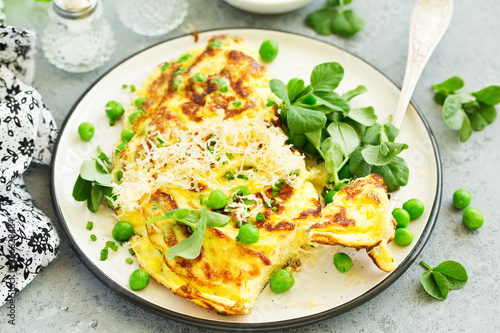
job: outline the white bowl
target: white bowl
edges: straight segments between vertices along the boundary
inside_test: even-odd
[[[313,0],[223,0],[233,6],[246,11],[254,13],[263,14],[278,14],[292,11],[297,9],[307,4]]]

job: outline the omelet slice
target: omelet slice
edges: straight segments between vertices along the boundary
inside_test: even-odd
[[[387,188],[382,177],[376,174],[372,174],[366,177],[358,179],[351,185],[341,188],[333,198],[333,202],[329,204],[322,210],[320,221],[312,225],[309,230],[309,239],[313,242],[330,245],[340,245],[359,249],[364,248],[377,266],[384,271],[389,272],[395,269],[393,257],[387,244],[394,239],[396,223],[390,211],[389,200],[387,194]]]

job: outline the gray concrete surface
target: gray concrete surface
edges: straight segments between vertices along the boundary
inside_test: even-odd
[[[440,107],[433,102],[430,85],[454,75],[464,77],[466,88],[473,91],[491,84],[500,84],[500,2],[489,0],[456,0],[454,16],[449,29],[425,70],[414,94],[414,100],[424,113],[437,139],[443,164],[443,199],[437,224],[427,244],[413,265],[391,286],[372,300],[342,315],[289,331],[301,332],[500,332],[500,273],[497,252],[500,245],[499,211],[500,119],[483,131],[475,133],[467,143],[458,143],[456,132],[447,128],[441,118]],[[285,30],[311,36],[342,47],[369,61],[398,82],[402,81],[406,60],[409,17],[415,1],[388,0],[384,1],[355,0],[352,5],[367,22],[365,29],[355,37],[347,40],[334,36],[318,36],[303,23],[306,14],[323,5],[324,0],[316,0],[303,9],[288,14],[273,16],[254,15],[240,11],[219,0],[189,0],[189,14],[181,27],[164,36],[152,38],[138,36],[123,27],[116,17],[112,0],[103,0],[105,12],[117,36],[117,48],[111,59],[102,67],[88,74],[75,75],[62,72],[48,63],[38,46],[35,83],[60,126],[73,104],[91,83],[127,56],[152,44],[181,34],[189,23],[199,30],[233,27],[255,27]],[[51,203],[49,192],[49,168],[30,168],[25,175],[28,188],[43,211],[51,217],[62,238],[59,255],[16,299],[16,327],[9,325],[5,307],[0,308],[0,332],[204,332],[205,330],[177,323],[147,311],[123,299],[100,282],[75,255],[64,238]],[[468,270],[470,280],[464,289],[451,292],[446,301],[433,300],[422,289],[419,278],[424,269],[417,263],[421,260],[434,264],[449,259],[460,261]],[[8,23],[42,32],[46,21],[46,4],[27,0],[5,0]],[[473,196],[472,205],[482,210],[485,218],[484,226],[476,231],[470,231],[461,224],[461,213],[453,209],[451,202],[452,193],[459,188],[469,189]]]

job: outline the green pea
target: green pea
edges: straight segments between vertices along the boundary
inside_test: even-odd
[[[259,240],[260,236],[259,229],[252,224],[248,223],[243,225],[239,228],[238,239],[243,243],[250,244],[255,243]]]
[[[282,293],[287,291],[293,287],[295,281],[293,276],[291,273],[284,269],[278,269],[273,275],[270,280],[270,287],[273,292],[278,293]]]
[[[453,204],[455,208],[460,209],[464,209],[469,206],[469,205],[471,201],[471,195],[469,191],[462,189],[458,189],[460,190],[456,190],[453,194]]]
[[[206,75],[205,75],[201,73],[197,73],[193,75],[193,77],[196,81],[201,82],[207,81],[206,80]]]
[[[338,191],[342,188],[349,185],[348,183],[337,183],[334,188],[337,192]]]
[[[303,147],[308,141],[305,135],[301,134],[298,134],[290,130],[288,132],[289,141],[295,148],[299,149]]]
[[[304,152],[313,157],[318,156],[319,156],[319,153],[315,147],[308,141],[304,144],[303,148]]]
[[[408,226],[410,219],[410,214],[405,209],[399,208],[397,208],[392,211],[392,215],[396,221],[397,223],[396,229],[397,228],[405,228]]]
[[[333,262],[338,271],[342,272],[340,273],[345,273],[349,271],[352,267],[353,266],[353,262],[349,255],[346,255],[348,254],[341,252],[339,252],[334,255]]]
[[[124,108],[123,105],[118,102],[114,101],[109,101],[106,105],[105,111],[108,117],[113,121],[118,119],[122,116],[124,112]]]
[[[78,128],[78,133],[80,137],[83,141],[90,141],[92,138],[95,132],[95,128],[93,124],[89,122],[84,122],[80,124]]]
[[[402,207],[404,209],[409,213],[411,221],[412,220],[416,219],[419,217],[423,214],[424,210],[424,204],[418,199],[414,198],[405,202]]]
[[[406,228],[400,228],[396,229],[394,240],[398,245],[402,246],[406,246],[410,244],[412,242],[413,238],[413,233],[410,229]]]
[[[140,112],[135,112],[130,115],[129,118],[129,122],[132,123],[133,123],[134,120],[139,117],[143,115],[145,113],[138,111]]]
[[[119,242],[121,242],[128,241],[133,234],[134,232],[134,228],[132,224],[130,222],[126,221],[121,221],[117,223],[116,223],[112,230],[112,235],[115,240]]]
[[[136,133],[136,132],[130,129],[126,128],[122,130],[121,134],[121,138],[123,142],[129,142],[133,137]]]
[[[225,194],[220,190],[217,189],[212,191],[209,196],[207,203],[208,206],[213,209],[220,209],[224,207],[227,203],[227,198]]]
[[[482,214],[477,208],[469,207],[464,210],[463,215],[463,222],[467,228],[472,229],[476,229],[480,228],[483,224],[484,222],[484,218]]]
[[[148,284],[149,282],[149,275],[145,270],[141,269],[137,269],[130,275],[129,280],[129,285],[132,290],[136,291],[144,289]]]
[[[139,97],[141,98],[136,99],[134,102],[135,107],[140,110],[144,110],[144,108],[142,106],[143,102],[144,102],[148,99],[144,97]]]
[[[325,205],[327,205],[333,202],[333,199],[334,195],[339,191],[331,190],[327,192],[325,196]]]
[[[259,50],[259,54],[263,61],[269,62],[275,59],[278,53],[278,44],[276,41],[272,40],[265,40],[261,45]]]

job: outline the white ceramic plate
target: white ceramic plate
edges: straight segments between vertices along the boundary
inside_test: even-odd
[[[279,14],[289,12],[297,9],[307,4],[313,0],[223,0],[233,6],[246,11],[254,13],[263,14]]]
[[[129,103],[131,96],[128,89],[122,89],[122,84],[134,84],[140,86],[145,76],[161,63],[182,55],[186,50],[203,45],[215,34],[237,34],[257,50],[262,41],[270,38],[277,41],[280,49],[278,57],[268,66],[271,73],[285,82],[294,77],[299,77],[308,81],[312,69],[318,64],[331,61],[339,62],[345,68],[345,76],[337,91],[343,92],[363,84],[369,92],[352,100],[354,106],[374,106],[380,121],[384,121],[396,107],[399,89],[393,82],[365,61],[335,46],[307,37],[284,32],[249,29],[211,31],[200,33],[198,43],[189,35],[164,42],[133,55],[111,70],[88,89],[70,112],[61,131],[53,158],[52,191],[56,209],[70,244],[87,267],[101,280],[120,295],[153,311],[185,323],[220,329],[260,330],[289,327],[310,323],[348,310],[372,298],[392,283],[409,267],[423,247],[432,230],[441,198],[441,171],[438,151],[430,130],[423,117],[413,105],[409,107],[398,139],[411,147],[402,154],[410,166],[410,184],[391,196],[392,205],[401,206],[404,201],[413,197],[421,199],[427,208],[423,216],[409,224],[415,235],[412,245],[401,247],[392,242],[390,246],[398,266],[390,275],[378,270],[363,250],[342,249],[354,258],[354,268],[346,274],[339,273],[332,264],[332,254],[339,250],[335,247],[326,248],[316,260],[306,259],[302,270],[295,274],[296,283],[291,291],[281,294],[273,294],[266,286],[251,314],[246,316],[221,316],[174,295],[169,290],[153,281],[143,291],[135,292],[128,287],[128,277],[138,264],[129,265],[124,262],[129,252],[122,248],[105,261],[99,261],[100,251],[111,237],[110,231],[113,219],[109,208],[104,208],[97,214],[90,213],[84,204],[73,201],[71,193],[82,161],[96,155],[97,144],[109,155],[121,131],[121,123],[111,128],[104,110],[105,105],[110,99]],[[95,137],[88,143],[81,141],[77,133],[78,124],[88,120],[96,125]],[[91,233],[85,227],[88,220],[95,222]],[[93,243],[89,237],[92,232],[99,238]]]

